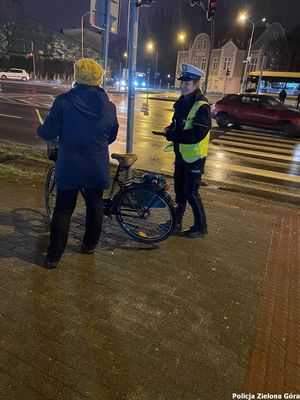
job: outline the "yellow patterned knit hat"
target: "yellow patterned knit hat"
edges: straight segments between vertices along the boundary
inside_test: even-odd
[[[74,66],[74,80],[79,84],[87,85],[92,86],[99,86],[103,83],[104,70],[101,65],[92,59],[88,58],[83,58],[76,62]]]

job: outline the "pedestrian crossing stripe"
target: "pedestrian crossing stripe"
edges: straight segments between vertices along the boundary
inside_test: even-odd
[[[236,131],[229,131],[218,137],[229,137],[238,138],[239,140],[243,138],[247,138],[251,139],[257,143],[258,140],[266,141],[274,143],[274,141],[277,143],[281,143],[293,145],[298,144],[300,143],[298,139],[292,139],[282,138],[279,136],[274,136],[274,133],[267,134],[263,133],[256,132],[254,133],[249,133],[242,131],[240,133]]]
[[[272,143],[272,147],[280,149],[284,149],[289,150],[287,149],[292,149],[296,146],[295,145],[294,143],[290,143],[290,144],[272,141],[272,142],[260,139],[260,141],[255,140],[248,138],[246,138],[242,137],[238,139],[239,143],[243,143],[254,144],[264,145],[268,146],[271,142]],[[227,143],[236,143],[236,137],[227,136],[223,136],[216,139],[222,140]]]
[[[291,156],[289,156],[273,153],[266,153],[262,151],[249,150],[245,149],[235,148],[222,148],[222,151],[232,153],[248,154],[262,156],[272,159],[279,159],[286,160],[292,162]],[[299,158],[294,159],[293,161],[299,162],[300,160],[300,155]],[[218,149],[217,145],[214,150],[215,153]],[[212,147],[209,148],[212,149]]]
[[[264,169],[264,170],[256,168],[246,166],[238,165],[234,163],[228,162],[226,169],[231,171],[248,173],[249,174],[262,176],[282,180],[295,182],[300,184],[300,177],[299,173],[291,173],[293,172],[287,173],[275,172],[270,170]],[[224,171],[224,163],[216,160],[208,160],[208,167],[218,168],[222,168]]]
[[[293,151],[293,149],[280,149],[269,146],[265,146],[261,145],[244,143],[239,141],[240,142],[233,142],[229,143],[220,139],[214,139],[211,143],[211,145],[214,145],[219,144],[226,147],[231,147],[231,146],[240,148],[247,148],[252,149],[263,150],[271,152],[271,151],[275,153],[275,152],[285,154],[291,154]]]
[[[259,164],[266,167],[272,168],[273,166],[276,167],[287,169],[294,168],[296,171],[298,168],[300,173],[300,161],[299,163],[292,161],[291,160],[289,156],[287,160],[282,160],[280,161],[276,159],[266,159],[265,155],[261,156],[264,158],[260,158],[260,156],[256,155],[253,157],[248,153],[244,153],[242,154],[235,154],[235,156],[234,160],[232,159],[227,160],[227,162],[232,162],[236,163],[236,160],[240,160],[241,162],[245,162],[245,161],[249,164],[254,163]],[[225,154],[221,152],[217,152],[218,156],[221,157]],[[214,152],[209,153],[212,155],[213,153]]]

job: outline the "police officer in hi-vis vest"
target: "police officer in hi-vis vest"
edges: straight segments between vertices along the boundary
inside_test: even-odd
[[[206,99],[199,88],[199,83],[202,76],[204,76],[204,72],[194,66],[187,64],[180,64],[181,74],[179,78],[180,82],[181,96],[174,105],[174,113],[171,124],[165,129],[167,140],[173,142],[175,157],[174,181],[177,207],[176,208],[176,224],[175,231],[180,232],[182,229],[182,221],[187,201],[190,205],[194,215],[194,224],[190,229],[184,232],[185,236],[189,238],[195,238],[204,237],[207,233],[207,225],[204,207],[199,192],[201,177],[204,172],[204,167],[207,156],[211,125],[211,116],[210,107]]]

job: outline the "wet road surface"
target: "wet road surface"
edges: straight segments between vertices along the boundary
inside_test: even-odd
[[[300,194],[300,140],[283,138],[273,133],[249,129],[238,130],[234,129],[226,132],[214,127],[212,133],[209,156],[206,166],[205,182],[212,186],[216,186],[221,189],[253,194],[278,200],[283,200],[298,203]],[[36,85],[25,83],[1,83],[0,100],[0,138],[41,146],[43,143],[36,137],[35,133],[38,123],[34,107],[39,108],[43,117],[45,117],[55,97],[69,87]],[[138,156],[136,167],[143,169],[170,175],[172,174],[174,155],[170,153],[164,153],[162,149],[166,142],[164,138],[152,135],[152,130],[161,130],[170,123],[172,115],[172,102],[155,100],[150,95],[147,107],[145,93],[140,93],[136,95],[135,111],[134,151]],[[111,146],[111,152],[125,152],[126,140],[127,95],[123,93],[110,93],[110,97],[117,107],[120,129],[117,142]]]

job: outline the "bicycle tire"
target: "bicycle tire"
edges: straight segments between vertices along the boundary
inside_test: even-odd
[[[175,210],[171,199],[165,191],[160,191],[148,185],[136,185],[124,189],[118,196],[114,208],[117,222],[126,233],[136,241],[147,243],[156,243],[167,239],[172,234],[175,224]]]
[[[55,174],[55,166],[51,166],[48,170],[46,178],[45,187],[45,205],[47,214],[50,220],[51,221],[53,214],[54,209],[56,200],[56,195]]]

